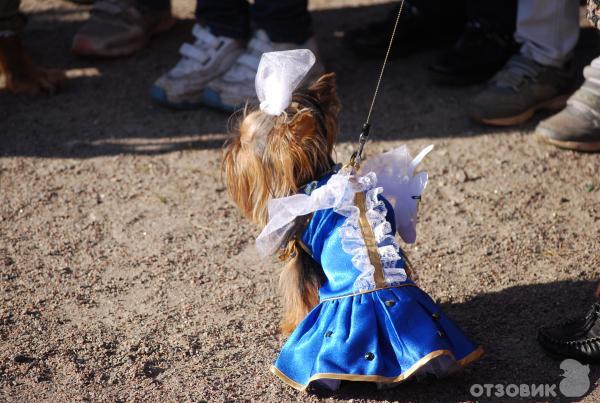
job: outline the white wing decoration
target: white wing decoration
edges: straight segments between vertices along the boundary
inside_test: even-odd
[[[374,172],[377,176],[377,185],[383,188],[383,195],[394,208],[397,232],[406,243],[414,243],[416,239],[417,210],[420,197],[427,184],[428,176],[424,171],[414,174],[416,167],[433,148],[433,144],[423,149],[413,160],[405,145],[385,153],[372,157],[365,162],[361,168],[361,172]]]

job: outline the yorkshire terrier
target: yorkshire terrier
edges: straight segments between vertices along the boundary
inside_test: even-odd
[[[281,332],[289,335],[271,371],[284,382],[299,390],[305,390],[313,383],[335,391],[343,380],[375,382],[379,387],[392,387],[409,378],[428,375],[445,376],[479,358],[484,353],[460,331],[425,292],[418,288],[411,276],[410,265],[394,237],[397,232],[406,243],[415,241],[416,206],[427,181],[426,172],[413,173],[415,168],[433,146],[426,147],[413,159],[403,146],[365,161],[363,174],[356,159],[340,169],[335,166],[332,156],[340,107],[336,93],[333,73],[324,75],[313,84],[290,94],[285,91],[296,84],[296,73],[307,50],[263,54],[257,75],[257,95],[261,101],[260,109],[245,110],[234,138],[226,147],[222,168],[232,199],[247,218],[265,227],[257,239],[257,248],[262,257],[278,253],[281,260],[287,262],[279,280],[284,302]]]
[[[337,132],[338,115],[341,109],[335,86],[335,75],[331,73],[322,76],[311,85],[298,90],[293,95],[291,105],[280,116],[272,116],[258,109],[246,109],[232,139],[226,146],[222,168],[230,195],[243,214],[254,223],[264,226],[268,220],[267,206],[270,199],[284,197],[298,192],[302,186],[321,177],[332,170],[335,164],[332,157],[333,148]],[[279,257],[287,262],[280,276],[280,288],[283,295],[284,311],[280,329],[283,334],[289,334],[319,301],[318,290],[324,279],[323,269],[302,247],[293,236]],[[302,229],[308,218],[307,216],[296,219],[297,229]]]

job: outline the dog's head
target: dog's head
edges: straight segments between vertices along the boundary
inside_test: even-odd
[[[267,204],[269,199],[282,197],[298,192],[300,187],[324,174],[333,167],[332,152],[337,130],[337,118],[340,108],[335,87],[335,75],[332,73],[324,75],[313,84],[294,93],[290,106],[279,116],[269,115],[259,110],[245,111],[234,136],[226,147],[223,160],[222,169],[230,195],[243,214],[253,222],[264,225],[267,221]]]

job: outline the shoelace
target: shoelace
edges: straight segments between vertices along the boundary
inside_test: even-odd
[[[510,59],[504,68],[492,79],[492,83],[501,88],[511,88],[516,91],[518,91],[522,84],[527,80],[535,80],[540,72],[541,68],[533,62],[527,60],[519,56],[515,56]]]
[[[200,25],[196,24],[193,28],[192,33],[196,40],[193,44],[185,43],[181,46],[179,51],[182,56],[182,58],[171,72],[175,75],[184,75],[200,69],[207,64],[221,45],[224,42],[210,33],[208,29],[204,29]]]

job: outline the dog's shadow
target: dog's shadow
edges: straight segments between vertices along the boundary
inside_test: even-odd
[[[486,354],[482,359],[455,375],[441,380],[409,381],[392,389],[378,391],[373,383],[345,382],[337,393],[332,393],[319,390],[311,391],[318,396],[325,398],[418,401],[443,401],[490,400],[485,396],[473,396],[470,391],[472,386],[477,384],[510,385],[556,385],[554,389],[556,396],[537,396],[541,398],[568,400],[561,394],[559,386],[562,379],[561,360],[548,357],[536,341],[537,330],[540,326],[557,323],[573,316],[583,314],[588,310],[592,301],[595,283],[591,281],[562,281],[553,283],[515,286],[496,292],[481,294],[463,303],[441,303],[443,308],[473,339],[484,347]],[[600,366],[590,366],[590,388],[586,395],[593,391],[600,377]],[[492,389],[490,399],[497,399],[496,389]]]

